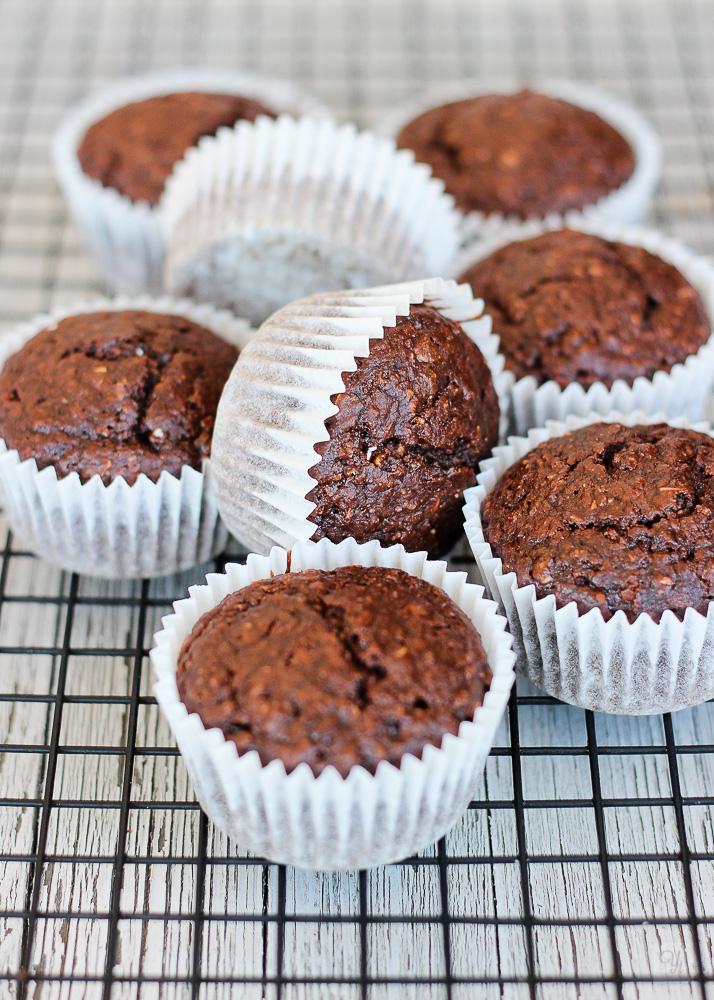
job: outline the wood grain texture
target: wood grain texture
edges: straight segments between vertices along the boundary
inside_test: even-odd
[[[426,978],[446,976],[442,912],[449,915],[449,970],[456,979],[525,978],[528,971],[514,794],[513,767],[505,721],[472,808],[446,838],[444,887],[435,847],[423,853],[421,864],[407,862],[367,872],[363,909],[368,917],[362,958],[359,879],[356,873],[317,874],[290,869],[285,874],[285,930],[281,969],[284,978],[358,978],[363,960],[370,978]],[[139,616],[137,603],[111,606],[78,603],[73,609],[59,743],[70,750],[58,756],[39,903],[41,912],[61,915],[38,921],[32,961],[34,970],[50,975],[102,975],[119,819],[122,788]],[[576,708],[525,703],[519,709],[525,841],[529,860],[528,903],[536,924],[532,937],[536,976],[610,976],[614,969],[594,814],[584,713]],[[688,913],[680,860],[657,860],[657,854],[678,855],[679,845],[672,804],[636,805],[638,798],[672,799],[667,757],[660,719],[597,718],[597,746],[618,751],[597,757],[602,796],[634,802],[603,809],[614,915],[638,921],[615,929],[622,971],[626,977],[677,975],[686,978],[696,973],[691,927],[656,922]],[[196,852],[200,819],[181,760],[154,703],[138,705],[114,976],[191,977],[197,898]],[[253,862],[209,824],[203,885],[202,974],[213,979],[274,977],[277,973],[276,914],[281,903],[278,868]],[[0,623],[2,645],[49,647],[61,642],[66,626],[66,605],[6,605]],[[7,744],[46,746],[55,706],[17,701],[0,704],[1,739]],[[57,655],[7,656],[3,692],[56,694]],[[0,770],[3,796],[42,797],[46,753],[4,753]],[[40,809],[22,805],[6,809],[0,829],[2,851],[32,855]],[[31,882],[30,862],[3,862],[3,908],[22,911]],[[711,764],[706,754],[679,755],[683,793],[705,795]],[[712,850],[711,806],[687,806],[687,831],[692,851]],[[709,737],[710,705],[677,720],[677,740],[689,746]],[[146,643],[170,597],[180,593],[185,581],[154,583],[143,636]],[[35,596],[47,591],[48,571],[36,560],[19,560],[26,575],[13,574],[13,586]],[[298,998],[357,997],[357,987],[305,983],[288,985],[283,995]],[[701,860],[693,868],[697,911],[707,915],[713,911],[711,862]],[[139,585],[82,582],[81,597],[133,600],[139,595]],[[22,939],[21,920],[4,920],[0,957],[6,967],[16,966]],[[189,985],[153,983],[136,993],[136,983],[116,984],[114,996],[188,996]],[[446,997],[446,986],[394,985],[372,990],[375,997]],[[608,988],[592,984],[578,994],[565,984],[548,996],[609,996]],[[70,984],[47,984],[38,996],[64,996]],[[699,935],[707,969],[711,969],[711,941],[706,929]],[[205,996],[230,997],[235,987],[215,982]],[[148,662],[140,663],[142,698],[150,694]],[[89,649],[128,650],[128,654],[81,656]],[[95,986],[74,984],[70,996],[92,995]],[[263,986],[241,986],[241,996],[263,996]],[[102,807],[63,805],[80,800],[103,803]],[[66,592],[66,583],[55,577],[55,593]],[[464,984],[453,995],[474,996]],[[519,996],[517,983],[502,994]],[[522,696],[533,690],[519,681]]]
[[[0,937],[0,973],[19,969],[34,886],[40,909],[30,956],[32,973],[64,976],[63,982],[29,982],[31,1000],[100,1000],[103,985],[68,978],[104,975],[111,906],[120,906],[112,975],[191,978],[198,954],[201,1000],[278,999],[278,989],[260,978],[320,979],[375,977],[454,977],[452,1000],[617,1000],[613,983],[527,983],[531,948],[536,979],[609,977],[614,968],[613,933],[626,983],[624,1000],[700,999],[697,942],[705,975],[714,978],[712,923],[692,929],[663,720],[596,717],[596,768],[589,757],[586,714],[571,707],[522,701],[518,711],[521,757],[513,762],[505,722],[472,807],[445,839],[442,869],[436,847],[414,860],[366,874],[322,874],[280,869],[249,858],[209,823],[205,828],[169,731],[152,702],[149,662],[135,656],[137,641],[148,647],[162,615],[206,569],[151,583],[141,637],[140,584],[82,580],[67,629],[70,578],[40,560],[16,555],[7,563],[0,616],[0,775]],[[59,0],[8,0],[0,9],[0,327],[5,330],[38,311],[96,294],[96,271],[66,213],[49,164],[49,139],[59,117],[73,102],[115,76],[189,63],[241,67],[295,78],[341,117],[371,126],[393,105],[425,87],[473,76],[578,76],[642,106],[664,139],[665,169],[651,220],[705,254],[714,246],[711,53],[714,36],[709,0],[400,0]],[[714,705],[703,705],[672,719],[687,845],[696,854],[714,855]],[[192,983],[114,982],[110,1000],[190,1000]],[[714,860],[702,856],[691,864],[691,887],[697,916],[714,919]],[[359,985],[285,983],[282,1000],[362,1000]],[[445,985],[379,985],[369,988],[369,1000],[445,1000]],[[43,865],[33,878],[49,766],[54,769]],[[608,902],[593,797],[593,774],[603,799],[603,834],[610,888]],[[48,750],[56,712],[62,712],[56,763]],[[125,835],[119,843],[123,789],[131,793]],[[135,750],[127,773],[126,735],[136,726]],[[500,977],[516,983],[475,985],[458,980]],[[124,858],[121,885],[112,880],[118,850]],[[17,997],[17,986],[0,981],[0,997]],[[464,544],[451,559],[455,568],[467,566]],[[61,646],[69,643],[60,698]],[[675,977],[667,987],[644,981],[653,976]],[[131,707],[138,662],[140,702]],[[606,923],[609,901],[617,919],[613,930]],[[520,828],[515,798],[526,800]],[[448,956],[441,917],[449,916]],[[525,892],[519,845],[526,847]],[[535,920],[531,934],[522,925],[526,912]],[[197,855],[204,830],[205,864]],[[524,699],[538,694],[520,682]],[[284,909],[284,940],[276,932]]]

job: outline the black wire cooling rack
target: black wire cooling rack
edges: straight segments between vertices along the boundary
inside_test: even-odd
[[[233,844],[200,813],[173,742],[152,698],[148,650],[162,614],[213,566],[158,581],[108,583],[67,575],[20,550],[1,528],[0,606],[0,995],[16,998],[302,998],[454,998],[714,998],[714,710],[711,703],[670,717],[608,718],[559,704],[520,681],[474,801],[456,830],[417,858],[371,871],[324,875],[267,864]],[[589,80],[640,105],[664,139],[666,167],[651,219],[704,254],[714,247],[714,10],[708,0],[183,0],[5,0],[0,7],[0,319],[4,329],[52,305],[71,303],[96,291],[95,273],[66,214],[49,166],[49,137],[61,111],[105,80],[133,72],[185,64],[246,67],[297,79],[342,116],[369,125],[386,109],[422,87],[474,75],[566,76]],[[451,564],[468,571],[471,565],[463,547]]]
[[[710,979],[710,911],[701,911],[702,865],[711,866],[714,851],[695,849],[690,810],[711,810],[712,795],[685,795],[686,773],[679,761],[714,753],[714,745],[677,740],[677,716],[646,721],[649,734],[661,726],[661,743],[608,742],[597,717],[531,692],[511,698],[504,744],[494,748],[483,796],[473,803],[460,829],[420,856],[380,871],[331,876],[297,872],[243,855],[214,830],[191,797],[173,746],[146,741],[158,728],[147,676],[150,633],[171,598],[185,594],[185,579],[105,587],[60,573],[48,582],[45,566],[13,547],[9,534],[2,555],[0,594],[3,622],[21,606],[29,610],[25,642],[10,642],[1,629],[0,659],[26,659],[40,690],[17,689],[0,695],[7,718],[20,709],[37,724],[16,728],[29,738],[4,744],[2,824],[6,844],[22,830],[22,842],[2,852],[5,938],[15,937],[15,964],[1,973],[18,997],[37,995],[41,983],[50,988],[70,984],[78,995],[152,995],[212,995],[207,987],[253,986],[256,995],[291,996],[299,984],[307,995],[380,995],[379,988],[429,989],[429,995],[469,996],[468,988],[491,983],[500,995],[546,996],[546,983],[582,990],[608,982],[612,989],[600,995],[627,996],[632,983],[670,984],[702,996]],[[640,865],[681,882],[680,909],[668,914],[623,914],[621,893]],[[661,971],[623,968],[623,931],[648,928],[656,930]],[[670,781],[667,793],[616,794],[618,777],[632,777],[639,769],[607,766],[614,760],[643,761]],[[570,916],[543,916],[533,896],[535,881],[582,895]],[[571,942],[586,930],[594,955],[573,944],[574,969],[545,970],[548,950],[543,934]],[[87,722],[70,718],[93,710],[122,716],[115,740],[107,738],[112,728],[87,727],[87,742],[76,743],[71,731]],[[589,849],[577,851],[547,830],[550,823],[588,830]],[[613,840],[613,824],[619,812],[639,815],[628,832],[642,841],[637,850]],[[550,719],[553,734],[570,732],[569,744],[532,745],[533,732]],[[342,969],[324,962],[328,946],[338,947],[354,949],[352,965]],[[568,795],[549,794],[533,765],[568,784]],[[429,948],[427,971],[411,964],[409,952],[419,940]],[[220,960],[221,937],[247,950]],[[672,844],[648,846],[646,836],[657,828]],[[119,629],[103,628],[108,610],[124,619]],[[98,690],[119,673],[116,695]],[[342,907],[320,909],[319,898],[342,900]],[[253,908],[241,908],[240,894],[253,892]],[[105,668],[94,679],[86,676],[99,660]],[[34,631],[41,618],[53,640]],[[505,787],[510,795],[490,795],[490,786]],[[17,594],[15,583],[24,578],[31,585]],[[643,734],[637,720],[623,729]],[[25,778],[13,788],[9,772]],[[586,972],[595,955],[601,969]],[[477,906],[491,898],[495,910]],[[571,715],[565,728],[558,714]],[[627,947],[630,964],[638,952]],[[479,827],[489,835],[479,844]],[[612,869],[620,868],[616,889]]]

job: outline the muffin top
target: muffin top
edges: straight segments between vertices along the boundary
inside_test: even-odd
[[[595,202],[623,184],[633,174],[635,163],[633,151],[622,135],[595,113],[556,98],[524,90],[516,93],[483,95],[431,108],[403,127],[396,138],[398,147],[413,149],[417,160],[429,164],[436,176],[442,179],[461,210],[499,213],[524,219],[581,208]]]
[[[519,586],[534,584],[538,598],[553,594],[559,607],[575,600],[580,614],[598,607],[606,620],[621,608],[630,622],[645,611],[657,622],[666,608],[681,617],[688,606],[706,614],[708,604],[714,597],[714,440],[707,435],[662,424],[627,427],[617,424],[595,424],[542,443],[507,470],[484,501],[481,511],[484,535],[506,572],[515,572]]]
[[[276,758],[282,760],[288,773],[305,761],[317,776],[330,763],[344,776],[358,763],[373,774],[382,759],[398,766],[405,752],[420,757],[425,744],[440,746],[444,733],[456,734],[462,721],[473,717],[491,677],[481,639],[469,619],[443,591],[396,568],[349,566],[330,571],[309,570],[258,581],[231,595],[201,617],[184,643],[178,659],[177,689],[189,712],[196,712],[207,728],[219,727],[241,754],[255,749],[264,765]]]
[[[587,388],[598,380],[609,387],[619,378],[631,385],[638,376],[651,379],[656,371],[669,372],[674,364],[682,363],[710,338],[711,324],[699,294],[674,266],[640,247],[608,241],[597,236],[567,229],[550,232],[502,247],[464,272],[458,280],[470,283],[476,296],[484,299],[509,369],[519,378],[532,374],[540,384],[552,379],[562,387],[576,381]]]
[[[370,341],[370,356],[356,358],[356,371],[343,373],[344,392],[331,397],[340,410],[325,422],[331,440],[315,445],[322,460],[308,471],[317,484],[306,497],[317,505],[309,518],[317,527],[313,539],[325,537],[337,542],[348,536],[364,541],[374,538],[385,544],[401,543],[408,549],[442,553],[454,543],[462,528],[462,490],[474,484],[478,462],[490,453],[498,438],[499,406],[488,366],[482,355],[458,323],[449,320],[431,306],[414,305],[407,316],[398,318],[396,326],[384,329],[384,338]]]
[[[239,120],[254,121],[260,114],[275,118],[277,113],[254,99],[237,95],[196,92],[180,92],[153,97],[118,108],[90,126],[84,135],[77,153],[82,171],[105,186],[113,188],[134,201],[143,201],[156,205],[174,165],[203,135],[213,135],[222,126],[232,126]]]
[[[75,470],[84,483],[97,473],[106,485],[120,475],[131,485],[142,472],[155,482],[163,469],[178,477],[184,464],[200,469],[203,458],[208,455],[218,399],[239,351],[204,327],[180,316],[128,310],[85,313],[71,316],[37,334],[7,361],[0,376],[0,431],[9,449],[17,449],[22,460],[34,458],[39,469],[52,465],[60,478]]]

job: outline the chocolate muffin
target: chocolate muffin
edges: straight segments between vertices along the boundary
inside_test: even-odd
[[[400,570],[377,567],[346,566],[330,572],[311,570],[260,580],[225,598],[219,605],[203,615],[185,641],[178,658],[178,691],[189,712],[197,712],[206,728],[218,727],[242,754],[255,749],[263,764],[280,758],[289,772],[305,761],[317,776],[330,763],[345,777],[356,764],[374,773],[381,759],[398,766],[405,752],[420,757],[426,743],[439,746],[445,733],[457,734],[461,721],[472,718],[490,682],[490,669],[479,635],[468,618],[443,591]]]
[[[470,283],[475,295],[484,299],[508,367],[518,379],[530,374],[541,384],[554,379],[562,388],[575,381],[587,388],[598,380],[610,388],[617,378],[631,385],[638,376],[651,379],[657,371],[667,372],[693,354],[710,339],[711,323],[699,294],[674,266],[640,247],[606,240],[596,235],[564,229],[508,244],[466,270],[458,280]]]
[[[351,536],[362,542],[376,537],[383,544],[401,543],[409,550],[425,549],[431,554],[443,553],[453,545],[462,528],[462,491],[473,484],[479,461],[489,455],[498,438],[499,406],[490,371],[480,351],[459,325],[429,306],[417,305],[393,327],[384,329],[384,339],[371,341],[369,357],[356,358],[356,371],[343,373],[345,391],[332,397],[339,411],[325,422],[331,440],[315,446],[322,459],[308,471],[317,484],[306,497],[317,505],[309,518],[317,526],[313,539],[327,537],[336,542]]]
[[[635,169],[634,152],[623,136],[597,114],[556,98],[525,90],[516,93],[483,95],[431,108],[403,127],[397,137],[397,146],[414,150],[416,160],[429,164],[434,174],[442,179],[462,212],[499,213],[524,219],[584,208],[626,183]]]
[[[156,96],[118,108],[88,127],[77,152],[82,171],[105,186],[114,188],[133,201],[143,201],[156,205],[174,165],[203,135],[214,135],[221,126],[231,127],[239,120],[254,121],[260,114],[276,118],[276,112],[254,99],[237,95],[196,92],[185,92]]]
[[[208,455],[218,399],[237,356],[238,350],[205,328],[183,317],[136,310],[85,313],[71,316],[37,334],[20,351],[8,359],[0,376],[0,432],[9,449],[17,449],[22,460],[34,458],[39,469],[53,465],[59,478],[76,471],[83,483],[98,474],[106,485],[120,475],[131,485],[142,472],[155,482],[163,469],[178,477],[184,464],[200,469],[203,458]]]
[[[643,611],[657,621],[667,608],[681,617],[689,606],[705,615],[714,595],[714,440],[707,435],[662,424],[627,427],[617,424],[595,424],[542,443],[507,470],[484,501],[481,512],[484,535],[495,555],[503,561],[503,573],[515,572],[519,586],[534,584],[538,598],[554,594],[558,608],[573,600],[581,614],[598,607],[606,620],[621,608],[631,623]]]

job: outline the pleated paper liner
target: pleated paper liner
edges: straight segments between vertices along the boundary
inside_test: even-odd
[[[330,439],[324,422],[338,410],[330,397],[345,390],[341,373],[356,370],[356,358],[369,356],[370,341],[384,337],[384,328],[396,325],[397,317],[409,314],[410,304],[425,302],[459,323],[480,350],[489,366],[503,416],[507,407],[511,376],[505,372],[489,317],[483,315],[483,303],[474,299],[468,286],[436,278],[404,284],[312,296],[285,307],[265,322],[242,354],[225,387],[218,408],[212,446],[211,470],[221,514],[230,531],[251,551],[267,553],[275,543],[289,549],[298,541],[308,541],[316,530],[309,517],[316,504],[306,498],[316,483],[308,471],[320,460],[314,446]]]
[[[646,214],[661,172],[661,144],[651,125],[637,109],[617,97],[585,84],[570,80],[539,80],[525,82],[512,79],[497,78],[492,80],[478,79],[439,87],[418,96],[391,111],[381,122],[377,130],[379,134],[395,138],[405,125],[429,109],[446,103],[489,94],[504,94],[516,92],[526,86],[536,92],[560,99],[595,113],[611,125],[628,141],[635,155],[635,167],[632,175],[624,184],[581,210],[582,217],[622,223],[640,223]],[[498,213],[470,212],[463,217],[462,238],[465,247],[477,240],[494,234],[504,223],[519,221]]]
[[[184,466],[179,477],[163,472],[155,483],[142,473],[130,487],[122,476],[105,486],[98,474],[83,484],[76,472],[59,478],[53,466],[39,470],[34,459],[21,460],[17,450],[9,450],[4,440],[0,439],[0,497],[10,528],[22,544],[37,555],[70,571],[113,579],[148,577],[183,571],[212,557],[224,550],[229,536],[218,514],[214,493],[205,471]],[[0,338],[0,367],[34,335],[68,316],[91,312],[135,309],[184,316],[239,347],[244,347],[253,331],[246,322],[207,306],[169,298],[117,298],[92,301],[38,316]]]
[[[246,73],[201,69],[177,69],[152,73],[118,81],[88,98],[69,112],[59,125],[53,144],[53,158],[57,177],[75,222],[83,233],[106,283],[113,291],[134,295],[144,293],[159,294],[163,288],[164,245],[160,205],[153,207],[146,202],[136,202],[85,174],[78,160],[77,151],[88,127],[113,111],[130,103],[173,92],[199,91],[240,95],[256,99],[276,112],[285,112],[298,116],[308,114],[316,116],[328,114],[322,105],[287,81]]]
[[[408,151],[397,151],[392,142],[328,120],[281,118],[274,121],[264,118],[219,131],[216,137],[203,139],[176,168],[167,186],[163,203],[167,245],[166,284],[170,291],[234,310],[257,325],[287,303],[313,293],[399,281],[445,271],[457,251],[460,218],[442,184]]]
[[[477,485],[465,492],[465,529],[487,592],[507,617],[517,656],[517,669],[542,690],[556,698],[587,709],[620,714],[656,714],[687,708],[714,697],[714,603],[710,604],[706,616],[689,607],[680,621],[672,611],[664,611],[658,624],[645,612],[631,624],[621,609],[606,621],[598,607],[580,615],[573,601],[557,609],[554,595],[537,599],[534,585],[519,587],[515,573],[504,573],[502,563],[484,537],[480,515],[481,505],[506,470],[538,444],[594,422],[617,422],[629,426],[662,422],[664,415],[610,413],[606,416],[570,417],[564,422],[549,421],[547,428],[532,429],[526,437],[512,437],[506,446],[495,448],[493,457],[483,462]],[[698,423],[693,429],[712,435],[709,424]],[[675,427],[691,426],[685,419],[669,421]]]
[[[151,658],[158,681],[153,690],[174,734],[201,805],[213,822],[246,848],[274,862],[324,870],[357,869],[393,862],[415,853],[441,837],[462,815],[475,791],[506,707],[514,678],[512,640],[494,603],[483,598],[483,588],[467,583],[465,574],[448,572],[445,563],[427,561],[425,553],[406,553],[402,546],[383,548],[376,542],[359,545],[350,539],[336,545],[326,540],[294,546],[291,556],[291,572],[312,568],[328,570],[347,565],[396,567],[442,588],[471,620],[481,637],[493,676],[482,706],[475,709],[473,720],[462,722],[457,736],[445,734],[439,747],[427,744],[420,758],[406,753],[398,767],[381,760],[374,775],[356,765],[345,779],[330,765],[317,778],[305,762],[287,775],[282,761],[274,760],[264,767],[255,751],[240,755],[219,729],[206,730],[197,714],[189,714],[179,697],[176,681],[177,658],[183,642],[200,616],[229,594],[256,580],[286,571],[287,553],[275,547],[267,557],[250,555],[246,565],[229,564],[224,574],[207,576],[205,586],[192,587],[188,599],[175,603],[175,613],[163,619],[163,631],[157,633]]]
[[[650,414],[661,412],[670,417],[683,416],[690,420],[704,419],[714,385],[714,333],[696,353],[668,371],[656,372],[652,379],[637,377],[632,386],[618,378],[610,388],[600,381],[587,388],[574,382],[563,388],[553,379],[540,385],[535,377],[527,376],[514,381],[511,390],[511,427],[516,434],[523,435],[532,427],[541,427],[549,420],[564,420],[570,414],[584,416],[593,413],[605,414],[614,410],[623,413],[638,411]],[[653,229],[587,219],[572,213],[563,218],[555,216],[548,220],[505,225],[495,234],[459,255],[455,262],[453,273],[459,275],[500,248],[514,242],[534,238],[546,232],[568,228],[644,249],[674,266],[699,293],[714,331],[714,269],[708,259],[697,255],[679,242]]]

